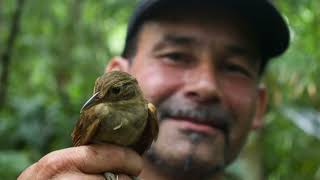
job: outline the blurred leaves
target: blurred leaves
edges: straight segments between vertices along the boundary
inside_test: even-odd
[[[17,177],[17,173],[23,170],[24,168],[32,163],[29,159],[27,153],[20,152],[16,151],[0,151],[0,169],[1,179],[5,179],[7,180],[14,179]]]
[[[105,64],[114,55],[119,55],[123,45],[127,21],[136,1],[130,0],[53,0],[49,1],[37,0],[25,0],[25,5],[21,23],[21,31],[13,50],[8,89],[7,102],[4,109],[0,113],[0,179],[15,179],[21,170],[36,161],[45,154],[51,151],[70,146],[70,136],[71,130],[78,117],[80,108],[84,101],[90,96],[95,78],[103,72]],[[293,180],[308,179],[320,179],[320,142],[318,138],[319,132],[319,123],[311,124],[312,119],[319,119],[320,103],[319,91],[320,87],[320,10],[320,0],[280,0],[275,2],[283,12],[291,28],[292,40],[291,46],[286,54],[271,63],[266,73],[264,81],[269,90],[269,105],[264,128],[250,137],[249,142],[240,159],[231,167],[234,178],[241,177],[248,180],[266,179],[270,180],[289,179]],[[12,15],[16,7],[16,0],[0,0],[0,55],[4,51],[9,33]],[[310,134],[307,126],[314,130]]]
[[[303,130],[305,133],[318,138],[320,141],[320,112],[315,111],[314,109],[308,108],[298,108],[287,106],[282,111],[282,113],[293,122],[294,122],[296,126]]]
[[[293,180],[310,179],[320,180],[320,141],[319,137],[320,99],[319,93],[320,87],[320,25],[320,14],[317,8],[320,7],[320,1],[314,0],[289,0],[285,1],[274,1],[278,7],[284,14],[289,24],[292,38],[290,46],[286,54],[271,62],[268,68],[264,81],[269,90],[269,103],[268,112],[265,118],[265,127],[252,136],[240,159],[234,166],[241,170],[243,179],[249,179],[255,176],[261,179],[276,180],[289,179]],[[261,167],[260,171],[254,171],[248,175],[249,170]],[[253,158],[250,156],[257,156],[256,151],[259,151],[258,158]]]
[[[105,64],[112,55],[120,53],[124,38],[127,20],[135,1],[116,0],[112,1],[60,0],[45,1],[39,0],[25,0],[25,5],[21,23],[21,33],[17,40],[12,53],[12,61],[8,89],[7,102],[4,109],[0,113],[0,179],[15,179],[22,169],[36,161],[42,156],[51,151],[70,146],[70,136],[72,128],[78,117],[80,107],[91,93],[94,82],[97,76],[103,73]],[[10,29],[11,19],[17,4],[15,0],[1,0],[0,5],[0,54],[3,53]]]

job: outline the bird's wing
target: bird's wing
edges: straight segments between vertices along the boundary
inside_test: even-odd
[[[150,123],[149,128],[151,129],[151,133],[154,141],[157,140],[159,130],[159,126],[158,123],[156,107],[151,103],[148,103],[148,122]]]
[[[141,155],[150,147],[153,141],[157,139],[158,135],[159,128],[158,126],[158,122],[157,118],[156,109],[153,104],[149,103],[148,106],[148,117],[146,126],[143,133],[139,139],[138,142],[131,146],[130,147],[132,148]]]
[[[101,119],[93,116],[95,116],[95,114],[93,113],[87,112],[85,113],[81,113],[80,118],[77,123],[72,133],[72,141],[74,146],[79,146],[88,144],[95,134],[98,128],[101,121]],[[94,109],[92,108],[91,108],[87,110],[89,111]]]

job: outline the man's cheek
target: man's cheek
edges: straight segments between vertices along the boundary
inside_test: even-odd
[[[244,106],[250,106],[254,101],[257,95],[256,87],[253,85],[249,83],[239,83],[225,79],[225,80],[221,82],[222,92],[223,92],[226,99],[232,104],[238,108]]]
[[[145,70],[138,72],[135,75],[144,94],[145,98],[150,101],[156,104],[157,104],[162,101],[161,100],[166,98],[176,91],[178,91],[177,90],[181,84],[181,79],[177,78],[176,74],[173,74],[167,71],[160,69],[149,67],[151,68],[146,68]]]
[[[164,77],[157,75],[150,74],[146,74],[139,79],[138,80],[143,92],[144,92],[145,97],[150,101],[157,101],[158,98],[163,94],[165,94],[167,84],[165,82]]]

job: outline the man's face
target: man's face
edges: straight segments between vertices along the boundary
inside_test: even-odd
[[[128,71],[137,78],[146,98],[158,107],[160,122],[160,130],[158,140],[152,145],[149,156],[159,163],[164,162],[165,166],[174,169],[196,169],[205,171],[209,168],[222,168],[227,163],[233,160],[240,150],[254,121],[260,119],[264,105],[264,91],[258,87],[259,56],[254,37],[242,20],[229,16],[221,15],[216,19],[209,21],[190,18],[187,20],[172,22],[168,20],[161,20],[146,22],[140,32],[136,54]]]

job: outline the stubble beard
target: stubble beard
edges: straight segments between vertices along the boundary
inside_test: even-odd
[[[223,150],[223,154],[219,153],[219,156],[223,156],[223,160],[209,164],[206,162],[199,161],[196,153],[197,147],[201,142],[208,141],[208,135],[196,132],[190,131],[185,131],[181,132],[186,136],[188,141],[190,141],[191,147],[187,155],[185,155],[183,159],[177,160],[171,160],[167,158],[154,145],[146,152],[145,156],[149,163],[151,163],[158,170],[166,174],[175,179],[206,179],[222,173],[226,165],[227,156],[229,151],[229,127],[232,121],[232,117],[228,115],[228,113],[223,110],[216,104],[212,106],[212,109],[208,108],[202,108],[202,107],[193,109],[194,107],[192,104],[189,108],[185,103],[181,103],[177,104],[179,98],[170,98],[159,105],[158,108],[160,124],[170,115],[182,114],[184,113],[189,115],[192,114],[196,116],[203,116],[209,119],[220,119],[225,122],[220,122],[219,126],[224,127],[223,132],[224,137]]]
[[[165,174],[178,180],[178,179],[201,180],[207,179],[216,175],[223,173],[226,165],[226,157],[228,150],[228,138],[225,138],[224,148],[223,155],[223,161],[216,162],[215,164],[209,164],[199,161],[196,153],[195,152],[198,145],[203,139],[207,138],[206,135],[198,133],[192,132],[185,132],[188,133],[188,138],[192,144],[191,148],[188,154],[181,160],[177,162],[177,159],[173,164],[173,160],[169,160],[165,157],[153,146],[146,152],[145,156],[148,161],[158,170]]]

